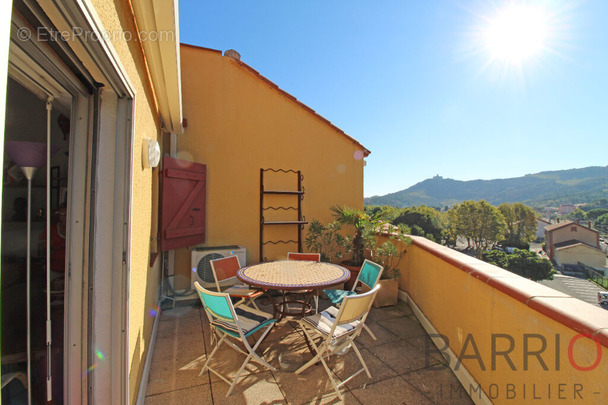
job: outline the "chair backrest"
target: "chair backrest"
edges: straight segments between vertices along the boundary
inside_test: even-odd
[[[340,325],[353,322],[358,320],[359,321],[364,322],[368,314],[380,286],[377,285],[369,291],[364,293],[345,297],[341,304],[330,334],[331,337],[334,328]]]
[[[357,286],[358,282],[360,282],[364,284],[371,289],[376,285],[381,276],[384,269],[382,266],[366,259],[363,264],[356,280],[353,286],[352,291],[354,291]]]
[[[194,284],[204,309],[210,319],[210,322],[216,319],[225,320],[235,322],[235,313],[229,295],[230,294],[210,291],[203,288],[196,280]]]
[[[217,290],[220,291],[220,282],[232,278],[236,278],[237,272],[240,268],[240,263],[237,255],[233,255],[213,260],[210,261],[211,266],[216,284]]]
[[[320,253],[301,253],[289,252],[287,256],[288,260],[311,261],[320,262]]]

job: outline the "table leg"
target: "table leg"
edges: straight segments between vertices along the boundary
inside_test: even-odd
[[[269,299],[273,308],[273,317],[279,321],[282,319],[282,311],[278,311],[278,305],[273,296],[271,293],[272,290],[264,290],[264,291],[266,295]],[[277,315],[278,314],[281,316],[277,317]]]

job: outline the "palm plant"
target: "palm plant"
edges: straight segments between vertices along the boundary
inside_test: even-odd
[[[333,212],[337,222],[343,225],[351,225],[356,229],[353,238],[345,237],[343,241],[345,242],[349,252],[352,252],[351,266],[361,266],[365,258],[364,252],[366,248],[372,248],[375,244],[375,234],[384,222],[380,219],[381,213],[368,214],[361,210],[348,207],[334,206],[330,208]]]

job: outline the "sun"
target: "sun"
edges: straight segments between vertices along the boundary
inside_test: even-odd
[[[545,42],[547,31],[546,17],[542,9],[529,6],[511,6],[499,12],[495,18],[490,20],[485,34],[486,45],[492,55],[492,58],[513,64],[520,64],[525,60],[538,54],[545,46]]]

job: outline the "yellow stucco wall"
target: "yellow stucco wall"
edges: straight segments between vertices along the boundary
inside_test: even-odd
[[[607,264],[607,260],[606,256],[602,251],[583,245],[578,245],[573,247],[558,249],[556,251],[555,259],[560,265],[567,264],[571,264],[575,265],[581,262],[592,267],[604,268]]]
[[[329,207],[335,204],[363,208],[363,160],[360,156],[363,147],[238,62],[216,51],[182,45],[181,54],[184,115],[188,122],[185,133],[178,138],[178,158],[207,164],[207,181],[206,246],[239,245],[247,247],[247,263],[259,261],[260,168],[291,169],[301,171],[305,190],[302,211],[307,220],[318,219],[325,223],[332,219]],[[297,180],[293,174],[269,174],[267,176],[266,189],[297,189]],[[183,276],[182,288],[189,284],[190,250],[182,249],[176,253],[176,274]],[[270,260],[285,257],[287,252],[297,250],[296,244],[265,247],[265,256]],[[296,227],[266,229],[269,239],[294,239]],[[295,196],[281,197],[267,196],[268,205],[294,205],[297,201]],[[267,219],[297,219],[294,211],[267,211]]]
[[[498,268],[421,238],[416,238],[418,242],[409,247],[402,268],[401,289],[406,291],[440,335],[444,336],[455,356],[461,356],[463,366],[467,369],[494,403],[605,403],[608,399],[608,392],[604,389],[608,366],[608,348],[590,339],[581,337],[578,331],[543,314],[510,295],[494,287],[463,269],[476,269],[488,276],[495,277],[508,283],[515,292],[537,296],[529,301],[541,301],[580,316],[581,322],[602,327],[608,325],[608,318],[603,310],[561,294]],[[509,356],[513,364],[513,370],[503,355],[491,355],[509,349],[511,338],[513,346]],[[477,386],[463,388],[479,397]],[[529,354],[539,350],[545,369],[536,355]],[[453,366],[457,360],[454,356],[451,360]],[[585,371],[576,368],[593,368]],[[544,340],[546,347],[541,351]]]
[[[160,265],[158,260],[153,268],[149,268],[149,257],[151,241],[156,236],[151,233],[156,221],[156,209],[152,202],[158,197],[153,192],[153,176],[157,176],[156,170],[142,168],[141,158],[142,138],[158,138],[160,134],[160,124],[142,50],[138,42],[121,40],[121,35],[110,36],[113,45],[135,91],[133,148],[134,152],[133,161],[131,235],[130,278],[129,327],[129,356],[130,360],[129,383],[130,390],[129,395],[130,403],[136,403],[139,386],[148,349],[154,320],[150,310],[156,309],[160,276]],[[132,33],[134,37],[137,31],[128,2],[117,0],[110,2],[103,0],[91,0],[107,32],[114,33],[126,31]]]

